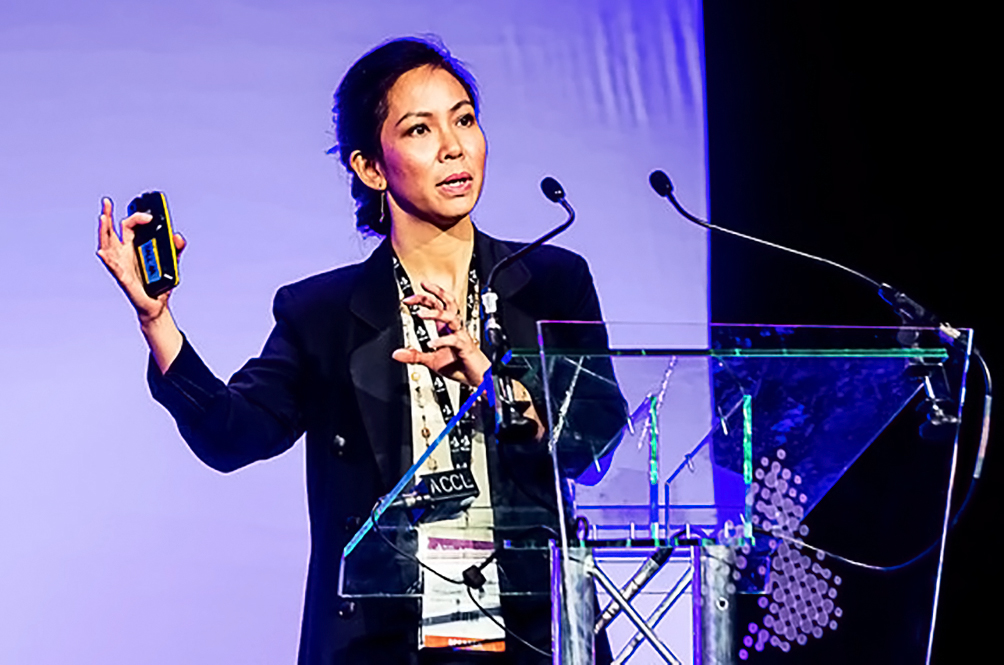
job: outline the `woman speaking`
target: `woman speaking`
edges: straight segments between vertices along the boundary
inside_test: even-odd
[[[280,288],[274,299],[275,325],[261,352],[225,383],[214,376],[176,325],[165,294],[153,299],[145,294],[132,241],[136,227],[150,221],[150,215],[132,214],[115,231],[111,200],[102,200],[98,255],[133,305],[152,355],[147,376],[153,397],[168,409],[193,453],[211,467],[224,473],[284,453],[305,433],[311,548],[299,656],[300,664],[550,663],[549,604],[541,597],[486,593],[478,599],[485,612],[461,605],[443,613],[429,587],[413,599],[348,599],[337,596],[341,551],[377,502],[424,452],[491,366],[483,350],[479,290],[492,267],[521,246],[492,238],[477,230],[470,219],[483,187],[486,153],[475,83],[467,70],[439,46],[419,39],[400,39],[383,44],[360,58],[348,71],[335,93],[336,154],[351,174],[358,229],[386,237],[366,260]],[[460,516],[417,527],[423,552],[438,547],[492,547],[492,524],[501,511],[534,503],[526,487],[554,500],[554,483],[546,447],[543,398],[530,379],[514,385],[537,432],[521,441],[496,443],[479,418],[466,416],[426,463],[426,471],[469,468],[481,489],[473,509]],[[602,320],[598,300],[586,262],[572,252],[543,246],[498,276],[499,314],[514,347],[535,347],[537,320]],[[518,559],[501,555],[483,572],[500,583],[547,572],[521,570]],[[186,241],[174,236],[179,251]]]

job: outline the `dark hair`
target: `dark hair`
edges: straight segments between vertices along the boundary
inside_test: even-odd
[[[356,61],[344,76],[335,93],[333,113],[337,144],[328,153],[338,153],[340,161],[352,176],[351,193],[356,203],[356,226],[362,233],[389,234],[389,222],[382,214],[381,193],[366,186],[351,169],[350,156],[358,149],[367,159],[382,159],[380,135],[388,110],[387,95],[397,80],[404,74],[419,67],[430,66],[447,71],[457,79],[469,95],[476,115],[479,109],[478,93],[475,81],[467,69],[453,57],[443,45],[419,38],[402,38],[387,42],[373,49]]]

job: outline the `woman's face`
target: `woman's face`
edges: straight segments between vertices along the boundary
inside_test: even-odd
[[[390,196],[390,204],[396,220],[400,213],[443,227],[449,227],[468,216],[479,198],[483,181],[487,143],[475,116],[473,104],[466,90],[452,74],[439,68],[425,66],[410,71],[401,76],[388,93],[388,112],[381,131],[382,158],[380,162]]]

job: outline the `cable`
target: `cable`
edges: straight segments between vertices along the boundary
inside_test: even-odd
[[[527,641],[504,626],[486,609],[476,600],[473,594],[473,586],[466,580],[457,580],[444,575],[427,564],[414,554],[404,551],[398,547],[380,531],[375,513],[379,502],[377,502],[371,511],[369,518],[376,533],[390,548],[400,555],[415,562],[425,569],[447,582],[453,584],[465,586],[471,600],[480,612],[511,637],[537,653],[550,658],[551,654],[540,649]],[[479,566],[472,566],[463,573],[466,579],[472,568],[480,574],[480,570],[496,558],[498,550],[494,550],[490,556]],[[536,525],[521,531],[518,535],[529,533],[535,530],[542,529],[553,533],[553,529],[542,525]],[[483,640],[472,644],[493,642],[498,640]]]
[[[965,496],[951,523],[950,528],[954,527],[965,510],[975,492],[976,485],[981,476],[983,464],[988,444],[992,402],[992,381],[989,368],[979,351],[974,346],[973,355],[979,362],[984,375],[984,405],[980,439],[980,446],[978,450],[970,483]],[[924,556],[935,547],[934,543],[915,559],[919,559]]]
[[[407,559],[411,559],[421,566],[421,567],[447,582],[453,584],[466,586],[464,581],[451,578],[439,572],[424,562],[417,556],[403,550],[398,547],[380,531],[378,524],[378,518],[375,517],[375,511],[380,502],[377,502],[374,506],[370,513],[370,520],[377,535],[394,551]]]
[[[983,463],[988,445],[992,403],[992,379],[988,365],[975,346],[972,355],[979,361],[984,379],[984,401],[980,440],[980,444],[971,479],[966,495],[948,526],[950,530],[954,528],[969,505],[982,472]],[[755,530],[770,537],[779,539],[808,549],[853,566],[880,572],[892,572],[906,568],[925,558],[937,549],[942,541],[940,537],[923,551],[905,562],[889,566],[879,566],[857,561],[814,546],[801,540],[756,527]]]
[[[830,552],[814,546],[799,539],[765,530],[758,527],[754,529],[770,537],[785,541],[799,548],[803,547],[812,551],[821,553],[828,557],[832,558],[857,567],[883,572],[888,572],[900,569],[913,563],[928,552],[933,549],[934,545],[917,557],[905,563],[886,567],[873,565],[853,560]]]
[[[497,626],[509,636],[515,639],[528,648],[539,654],[548,658],[552,658],[552,653],[547,651],[542,650],[516,634],[507,628],[485,609],[476,599],[473,594],[473,587],[467,586],[468,595],[476,607]]]
[[[979,351],[974,346],[973,355],[979,362],[984,376],[984,405],[981,429],[980,443],[970,483],[965,496],[950,524],[948,529],[954,529],[970,502],[975,493],[977,482],[981,475],[983,463],[988,445],[992,402],[992,380],[989,368]],[[880,567],[867,564],[863,564],[814,548],[809,547],[839,560],[870,569],[889,572],[905,568],[923,559],[936,549],[941,542],[940,538],[922,552],[906,562],[897,565]]]
[[[982,467],[988,445],[991,414],[992,392],[992,382],[989,367],[977,348],[974,346],[973,351],[973,355],[980,363],[984,375],[985,389],[983,422],[980,441],[980,446],[978,453],[973,475],[974,480],[979,479],[982,473]]]
[[[974,346],[973,355],[979,362],[984,376],[984,405],[979,448],[970,483],[965,496],[949,525],[949,530],[955,527],[974,496],[977,482],[981,475],[989,437],[992,401],[992,380],[989,368],[979,351]],[[892,572],[909,567],[928,556],[938,548],[942,540],[940,537],[924,550],[912,558],[902,563],[889,566],[878,566],[857,561],[833,553],[811,545],[801,540],[766,530],[760,527],[755,527],[755,531],[793,544],[797,544],[853,566],[881,572]]]
[[[919,554],[905,562],[889,566],[879,566],[857,561],[831,552],[812,545],[800,539],[773,532],[756,526],[754,530],[771,538],[782,540],[796,546],[808,549],[853,566],[880,572],[892,572],[906,568],[921,560],[933,552],[942,543],[940,538]],[[953,528],[964,510],[975,487],[975,483],[971,483],[969,490],[963,503],[953,519],[949,528]]]

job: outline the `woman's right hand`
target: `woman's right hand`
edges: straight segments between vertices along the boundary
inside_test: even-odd
[[[152,299],[146,294],[141,276],[137,253],[133,245],[135,226],[151,222],[152,216],[146,213],[135,213],[121,221],[121,237],[115,232],[113,218],[113,204],[109,198],[102,198],[102,212],[99,217],[98,246],[97,255],[115,279],[135,309],[143,326],[162,317],[166,309],[170,291]],[[185,245],[185,239],[179,234],[174,234],[175,246],[180,254]]]
[[[114,229],[112,200],[103,197],[99,222],[97,255],[115,279],[137,312],[143,333],[161,371],[165,372],[182,347],[182,336],[173,321],[168,306],[170,291],[152,299],[146,294],[140,272],[138,256],[133,244],[135,226],[151,222],[152,216],[145,213],[135,213],[121,221],[121,236]],[[186,244],[185,238],[176,233],[173,237],[175,246],[180,255]]]

